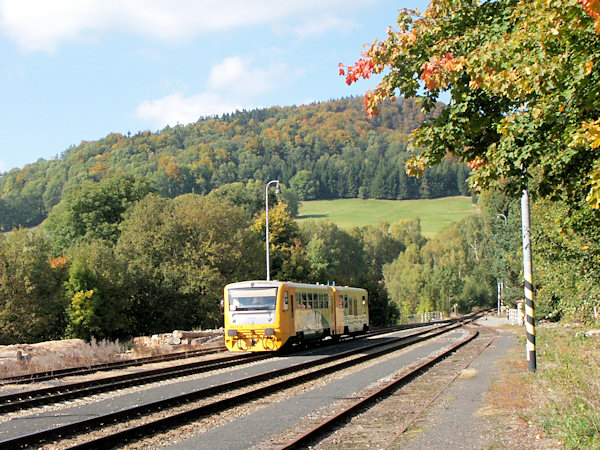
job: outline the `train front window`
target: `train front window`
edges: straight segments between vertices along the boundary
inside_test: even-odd
[[[254,311],[275,310],[276,304],[277,287],[271,288],[257,288],[235,289],[229,290],[229,309],[232,311]]]

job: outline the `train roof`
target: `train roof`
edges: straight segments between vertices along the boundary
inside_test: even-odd
[[[364,288],[353,287],[338,285],[312,284],[295,282],[272,280],[273,281],[261,280],[250,280],[231,283],[225,287],[229,289],[233,288],[252,287],[278,287],[284,284],[296,288],[314,289],[315,288],[331,288],[338,291],[345,290],[350,290],[365,291]]]

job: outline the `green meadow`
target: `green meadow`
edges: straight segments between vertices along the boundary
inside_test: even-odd
[[[456,196],[436,199],[402,200],[348,199],[303,201],[299,210],[298,221],[311,220],[329,220],[345,230],[355,226],[376,225],[384,221],[391,224],[400,220],[417,217],[421,218],[421,226],[424,235],[431,237],[451,223],[459,221],[465,217],[478,213],[477,205],[473,205],[471,197]]]

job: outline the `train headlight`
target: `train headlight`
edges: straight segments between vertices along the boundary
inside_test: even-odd
[[[232,337],[236,337],[237,335],[237,331],[234,329],[228,329],[227,334],[228,336]]]
[[[275,334],[275,332],[273,328],[265,328],[264,333],[265,336],[274,336]]]

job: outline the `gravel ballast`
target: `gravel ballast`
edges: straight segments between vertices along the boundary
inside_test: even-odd
[[[465,336],[466,331],[455,331],[406,351],[395,352],[383,361],[375,363],[361,370],[352,369],[345,371],[344,375],[335,381],[319,386],[318,379],[313,390],[305,387],[293,396],[271,404],[222,425],[168,446],[167,448],[180,450],[204,448],[219,449],[244,449],[256,446],[262,447],[261,443],[270,436],[282,433],[312,415],[319,415],[319,411],[328,407],[334,411],[336,403],[353,397],[359,392],[402,369],[438,351],[452,342]]]

